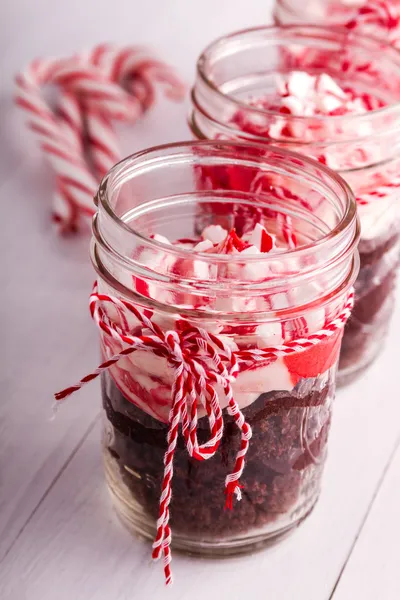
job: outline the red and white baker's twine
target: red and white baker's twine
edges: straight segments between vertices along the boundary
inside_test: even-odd
[[[171,392],[171,407],[169,418],[168,444],[164,459],[164,473],[161,491],[159,515],[155,540],[153,544],[153,559],[159,559],[162,553],[164,560],[164,570],[167,585],[172,582],[170,545],[171,541],[171,531],[169,525],[169,506],[171,499],[171,485],[173,473],[173,460],[180,424],[189,455],[198,460],[205,460],[214,456],[218,449],[223,433],[223,422],[222,411],[215,387],[218,383],[224,391],[228,406],[228,413],[232,415],[241,433],[241,443],[232,473],[227,475],[225,483],[226,507],[232,509],[233,495],[241,499],[241,486],[239,481],[245,465],[245,458],[252,432],[233,396],[232,385],[238,374],[240,363],[250,363],[256,361],[274,361],[280,357],[312,347],[333,335],[344,326],[350,315],[354,302],[354,295],[352,290],[341,313],[321,330],[305,338],[299,338],[271,348],[232,351],[220,337],[188,323],[184,331],[164,331],[128,301],[100,293],[96,282],[90,297],[90,313],[102,333],[125,345],[126,348],[105,361],[98,368],[74,385],[54,394],[57,401],[63,400],[97,377],[122,358],[138,350],[145,350],[166,358],[174,371],[174,382]],[[124,329],[112,322],[104,307],[110,303],[120,315],[126,310],[133,315],[142,326],[141,336],[131,336],[126,320],[122,318]],[[197,436],[198,403],[206,410],[210,427],[210,439],[200,446]]]
[[[151,57],[148,52],[138,47],[117,48],[104,44],[85,54],[79,54],[67,59],[34,60],[17,79],[16,103],[28,113],[28,126],[35,132],[42,149],[56,175],[56,192],[53,208],[54,219],[63,231],[75,231],[79,226],[80,218],[91,218],[94,213],[93,198],[99,181],[116,162],[121,159],[112,121],[136,122],[154,103],[157,84],[164,85],[166,97],[176,100],[182,99],[184,92],[184,86],[170,67],[163,62]],[[56,86],[61,90],[58,100],[53,109],[46,99],[43,88],[50,85]]]

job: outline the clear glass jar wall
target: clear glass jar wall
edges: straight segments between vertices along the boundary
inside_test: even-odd
[[[165,331],[175,331],[184,336],[186,328],[197,327],[216,335],[235,351],[265,348],[315,333],[340,314],[357,275],[359,263],[356,249],[359,233],[355,201],[347,185],[340,178],[319,164],[285,151],[257,145],[219,142],[177,144],[142,152],[119,163],[102,182],[97,198],[98,212],[95,218],[92,256],[101,292],[128,301]],[[179,437],[174,460],[171,509],[172,546],[192,552],[216,555],[246,551],[286,533],[308,515],[318,498],[325,458],[342,330],[310,348],[279,359],[242,363],[233,387],[234,397],[253,431],[242,479],[242,501],[234,503],[233,511],[224,510],[224,484],[240,445],[240,434],[221,394],[224,430],[219,450],[211,460],[199,461],[189,456],[183,438]],[[102,378],[102,391],[105,423],[103,446],[107,481],[116,506],[124,523],[132,530],[150,538],[154,536],[162,483],[173,377],[167,358],[138,350],[118,361]],[[276,252],[218,254],[192,249],[206,231],[230,231],[241,208],[246,214],[262,210],[261,224],[275,237]],[[205,184],[205,172],[210,179],[233,171],[244,178],[265,177],[282,189],[295,185],[299,196],[309,199],[307,204],[282,200],[277,193],[242,189],[233,185],[229,190],[214,190]],[[140,326],[134,314],[110,308],[106,316],[116,325],[139,336]],[[105,359],[122,349],[121,343],[102,333],[101,346]],[[200,413],[197,427],[200,444],[209,438],[209,427],[204,412]],[[299,242],[296,249],[287,247],[282,223],[289,223]],[[241,231],[242,239],[253,230]]]
[[[192,92],[193,109],[190,119],[190,126],[196,138],[249,140],[278,145],[317,159],[338,171],[352,187],[357,198],[361,224],[361,240],[360,244],[361,270],[356,286],[356,305],[345,332],[340,363],[340,382],[345,383],[360,374],[378,354],[389,325],[394,303],[394,287],[399,255],[400,203],[399,199],[400,173],[399,147],[400,137],[400,56],[396,50],[375,40],[322,27],[295,26],[258,28],[232,34],[218,40],[209,46],[199,58],[196,79]],[[309,78],[305,81],[322,81],[321,76],[329,75],[329,85],[341,86],[339,92],[356,97],[358,103],[371,100],[371,109],[359,114],[345,114],[338,109],[335,115],[316,114],[309,116],[297,112],[297,97],[292,102],[294,113],[279,103],[276,98],[291,95],[281,87],[294,75]],[[216,189],[230,184],[225,178],[215,178],[212,184]]]

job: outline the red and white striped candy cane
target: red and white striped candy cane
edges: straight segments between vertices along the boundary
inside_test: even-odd
[[[280,357],[309,348],[330,337],[343,328],[351,313],[355,297],[351,291],[340,314],[322,329],[306,338],[296,339],[271,348],[233,351],[219,336],[188,324],[185,330],[165,332],[128,301],[99,293],[96,283],[90,298],[90,311],[102,334],[111,337],[127,347],[104,362],[98,368],[75,384],[54,395],[56,400],[61,401],[101,374],[122,358],[138,350],[145,350],[166,357],[174,371],[174,383],[172,387],[167,448],[164,458],[164,475],[161,489],[159,514],[152,555],[154,559],[164,556],[164,571],[167,585],[172,583],[171,564],[171,531],[169,525],[169,509],[173,471],[173,460],[178,438],[180,423],[189,455],[199,460],[209,459],[217,453],[223,432],[223,417],[215,386],[223,387],[229,410],[241,432],[241,443],[232,473],[228,474],[225,482],[226,506],[232,508],[234,494],[239,501],[241,497],[240,479],[245,465],[245,459],[252,433],[250,428],[233,396],[232,385],[239,371],[239,364],[257,361],[275,361]],[[131,336],[129,329],[111,322],[103,306],[110,303],[119,311],[127,311],[133,314],[141,325],[141,335]],[[197,439],[197,408],[198,400],[204,407],[209,418],[211,437],[206,443],[199,445]]]
[[[169,66],[151,56],[140,47],[117,48],[104,44],[96,47],[90,52],[63,59],[34,60],[16,79],[17,88],[16,102],[28,115],[28,126],[35,132],[42,149],[56,175],[56,192],[53,205],[53,216],[62,231],[74,231],[78,229],[81,218],[90,219],[94,213],[93,197],[99,181],[112,166],[121,158],[112,122],[119,121],[134,123],[154,104],[156,85],[162,85],[168,98],[178,100],[184,96],[184,86]],[[61,93],[53,108],[47,100],[43,92],[47,85],[56,85]]]

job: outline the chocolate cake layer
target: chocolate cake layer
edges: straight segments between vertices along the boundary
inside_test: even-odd
[[[253,433],[241,482],[243,486],[241,502],[234,502],[234,510],[225,510],[224,482],[227,475],[233,468],[236,453],[240,445],[240,434],[232,418],[224,411],[224,433],[219,450],[213,458],[201,462],[191,458],[180,435],[174,459],[174,472],[172,485],[171,524],[175,532],[211,538],[233,535],[270,523],[288,514],[304,496],[304,500],[318,493],[330,422],[330,408],[333,391],[328,384],[320,391],[309,392],[305,395],[295,392],[275,392],[263,394],[243,411]],[[108,446],[108,450],[118,466],[123,481],[152,520],[158,517],[161,483],[164,469],[163,460],[166,444],[168,426],[147,415],[124,398],[114,383],[110,382],[103,394],[103,402],[107,417],[113,428],[112,440]],[[198,435],[200,444],[208,439],[208,421],[202,417],[198,423]]]

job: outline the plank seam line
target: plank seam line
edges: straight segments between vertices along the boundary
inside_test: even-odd
[[[343,565],[328,600],[333,600],[335,594],[340,581],[350,559],[356,546],[361,533],[368,518],[385,479],[391,464],[400,446],[400,435],[399,435],[389,456],[378,482],[366,511],[356,535]]]
[[[47,488],[39,500],[35,507],[34,507],[24,523],[21,527],[18,533],[4,554],[0,561],[0,565],[2,564],[13,548],[20,537],[47,497],[68,467],[72,461],[99,420],[101,412],[99,413],[90,424],[80,440],[71,453],[64,462],[59,471]]]

